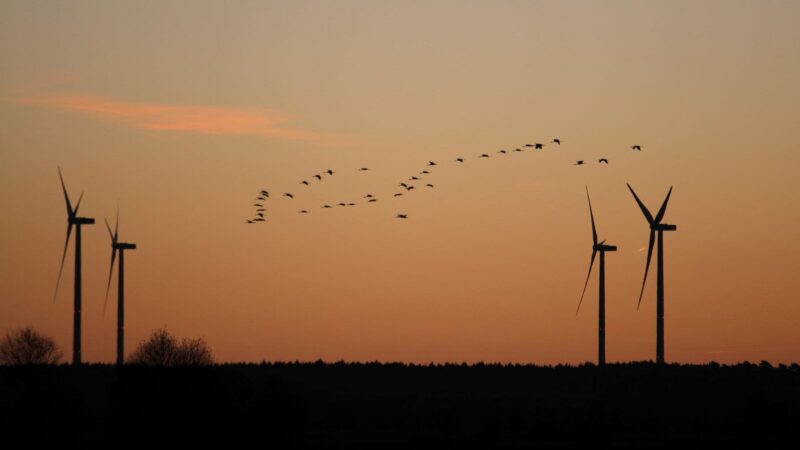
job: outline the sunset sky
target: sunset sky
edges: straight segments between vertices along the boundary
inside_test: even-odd
[[[103,218],[112,221],[119,205],[121,239],[139,246],[126,254],[126,348],[130,351],[155,328],[165,327],[177,336],[206,338],[219,361],[304,360],[575,363],[595,360],[597,341],[597,272],[593,275],[579,316],[575,312],[591,255],[591,231],[585,188],[590,190],[600,238],[620,248],[607,256],[607,357],[610,362],[655,358],[655,266],[651,270],[641,307],[637,312],[649,227],[624,184],[629,181],[654,214],[670,186],[675,186],[665,220],[679,229],[665,234],[666,359],[673,362],[800,361],[800,124],[800,1],[303,2],[54,2],[2,1],[0,13],[0,333],[29,324],[54,337],[68,359],[72,349],[72,243],[57,299],[53,298],[67,221],[57,170],[60,164],[73,202],[85,191],[80,213],[98,221],[83,230],[83,359],[88,362],[114,361],[117,311],[113,287],[106,316],[102,315],[111,249]],[[397,184],[422,171],[429,159],[438,163],[416,190],[396,199]],[[247,225],[259,190],[270,190],[266,224]],[[497,151],[536,142],[547,144],[543,150],[501,155]],[[321,205],[356,201],[355,207],[321,209]],[[318,182],[310,177],[330,168],[336,173]],[[379,197],[375,204],[364,203],[367,192]]]

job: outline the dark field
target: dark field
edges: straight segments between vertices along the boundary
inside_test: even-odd
[[[101,365],[79,367],[0,367],[0,442],[16,444],[12,448],[58,444],[59,448],[166,444],[312,448],[326,447],[397,448],[455,447],[560,448],[601,444],[619,447],[676,447],[688,444],[739,447],[765,447],[797,442],[800,435],[800,368],[745,364],[734,366],[659,366],[643,363],[606,366],[554,367],[479,365],[408,366],[397,364],[309,364],[226,365],[196,368],[116,367]]]

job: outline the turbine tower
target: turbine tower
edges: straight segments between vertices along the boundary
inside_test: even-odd
[[[116,364],[120,366],[124,364],[124,256],[125,250],[132,250],[136,249],[136,244],[119,242],[118,237],[119,214],[117,210],[117,216],[114,231],[112,232],[107,220],[105,222],[111,239],[112,253],[107,288],[104,305],[103,314],[105,317],[105,314],[116,255],[119,253],[118,280],[118,296],[117,319],[117,355]]]
[[[76,231],[75,238],[75,261],[74,296],[73,359],[72,363],[75,367],[81,364],[81,298],[82,290],[81,282],[82,278],[81,269],[81,226],[94,224],[95,220],[91,218],[79,217],[77,214],[83,196],[82,192],[73,210],[67,191],[61,171],[59,166],[58,170],[62,188],[64,194],[68,216],[68,225],[65,242],[56,288],[54,295],[54,302],[57,295],[71,233],[74,225]]]
[[[600,252],[599,267],[599,291],[598,334],[598,365],[605,365],[605,253],[617,251],[617,247],[605,244],[605,240],[598,243],[598,239],[596,229],[589,193],[587,187],[587,198],[590,210],[590,214],[592,229],[592,235],[593,243],[591,260],[582,294],[580,298],[576,314],[577,315],[583,300],[591,273],[596,254]]]
[[[657,277],[657,302],[656,313],[657,317],[656,326],[657,330],[656,355],[656,363],[661,364],[665,363],[664,352],[664,291],[663,236],[663,231],[675,231],[678,227],[675,225],[662,223],[662,222],[672,190],[671,186],[664,201],[655,218],[651,214],[638,197],[631,186],[627,184],[650,227],[649,241],[647,258],[642,287],[637,305],[637,311],[641,303],[650,264],[656,233],[658,238]]]

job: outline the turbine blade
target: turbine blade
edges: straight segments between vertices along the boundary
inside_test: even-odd
[[[585,283],[582,294],[580,298],[578,306],[576,312],[576,316],[577,316],[581,306],[585,293],[591,273],[597,250],[593,248],[590,264]]]
[[[112,246],[112,251],[111,260],[108,279],[107,286],[103,310],[103,317],[105,317],[107,307],[108,297],[110,289],[110,285],[112,277],[115,260],[116,252],[117,252],[116,248]]]
[[[646,266],[644,274],[642,287],[640,292],[640,296],[637,305],[637,311],[639,308],[642,300],[643,292],[645,287],[647,276],[649,271],[649,267],[653,250],[655,237],[655,230],[651,230],[650,233]]]
[[[62,189],[64,194],[66,206],[67,207],[68,217],[72,217],[73,216],[73,212],[72,208],[65,185],[60,167],[58,167],[59,176],[61,184]]]
[[[593,243],[593,244],[597,245],[597,235],[595,223],[594,219],[593,214],[590,197],[589,198],[588,186],[586,189],[587,195],[587,199],[589,204],[590,210],[590,214],[592,227]]]
[[[629,189],[633,195],[637,203],[642,211],[648,222],[648,223],[653,224],[654,220],[651,214],[647,209],[645,206],[638,197],[632,188],[631,185],[626,183]]]
[[[109,235],[112,241],[112,245],[117,242],[116,241],[114,233],[112,233],[111,228],[107,220],[108,219],[104,219]]]
[[[73,225],[72,223],[68,223],[68,228],[66,234],[65,243],[63,251],[55,290],[53,300],[55,302],[57,295],[63,270],[65,260],[68,247],[69,240],[70,238]]]
[[[78,212],[84,193],[82,191],[81,193],[74,209],[73,213],[73,217],[76,216],[77,216]]]
[[[117,205],[116,218],[114,234],[114,241],[116,242],[118,238],[119,220],[119,208]]]
[[[671,195],[672,190],[672,186],[671,186],[665,199],[663,203],[654,220],[655,220],[656,223],[660,223],[663,218],[669,200]]]

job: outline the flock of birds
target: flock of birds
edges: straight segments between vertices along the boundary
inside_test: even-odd
[[[434,167],[438,165],[435,161],[429,160],[423,170],[398,184],[398,188],[402,188],[399,192],[393,193],[394,198],[400,197],[409,192],[416,189],[416,184],[421,184],[423,177],[431,174]],[[253,217],[245,220],[247,224],[266,223],[266,201],[271,198],[269,190],[263,189],[259,192],[253,205],[256,209]],[[309,177],[316,182],[305,179],[298,183],[307,187],[314,183],[322,182],[324,178],[331,177],[336,173],[331,168]],[[511,153],[520,153],[530,149],[541,150],[546,146],[541,143],[527,144],[512,150],[501,149],[496,153],[503,155]],[[379,198],[368,192],[363,198],[368,205],[377,202]],[[337,202],[336,207],[348,207],[357,206],[356,202]],[[290,192],[283,192],[280,197],[292,200],[296,197]],[[597,163],[608,165],[610,161],[604,157],[598,159]],[[404,213],[397,213],[395,217],[399,219],[407,219],[408,215]],[[332,209],[335,205],[327,202],[320,208],[327,209]],[[483,153],[478,155],[477,159],[491,158],[489,154]],[[465,158],[459,157],[453,161],[457,164],[465,163]],[[633,145],[629,148],[634,151],[641,151],[642,147],[638,145]],[[562,141],[558,138],[554,138],[551,143],[560,146]],[[586,165],[586,160],[577,160],[573,165]],[[422,187],[429,189],[435,188],[435,184],[427,183]],[[369,171],[369,167],[360,167],[357,171],[364,172]],[[297,212],[303,214],[309,214],[310,210],[302,209]]]

